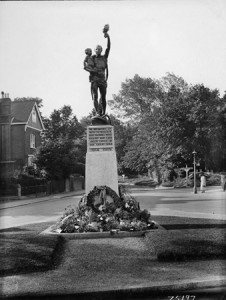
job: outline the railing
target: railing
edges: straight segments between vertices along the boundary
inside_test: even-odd
[[[32,185],[26,184],[25,180],[24,182],[18,181],[19,183],[13,182],[15,183],[9,182],[7,182],[4,186],[0,186],[0,197],[11,196],[18,196],[19,199],[21,196],[34,195],[37,197],[43,195],[47,195],[56,193],[60,193],[65,192],[66,188],[66,183],[64,179],[60,179],[62,180],[56,180],[37,182],[41,184],[36,184],[32,181],[31,184]],[[72,191],[84,188],[84,178],[75,178],[77,179],[70,178],[69,181],[69,191]]]
[[[43,185],[27,186],[21,186],[21,195],[28,195],[35,194],[36,196],[36,197],[41,194],[47,194],[47,184],[45,184]],[[18,188],[19,190],[19,187]]]

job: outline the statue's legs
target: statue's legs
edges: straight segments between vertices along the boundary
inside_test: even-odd
[[[102,112],[103,110],[102,106],[103,108],[102,103],[102,98],[101,95],[99,99],[98,112],[100,116],[104,114]]]
[[[102,83],[99,87],[101,97],[100,99],[101,103],[100,101],[101,111],[101,115],[105,115],[106,111],[106,94],[107,88],[106,90],[106,85],[102,85]]]
[[[91,91],[92,97],[94,104],[94,106],[96,113],[100,115],[100,116],[105,115],[106,111],[106,97],[107,85],[106,81],[103,81],[99,82],[95,81],[91,83]],[[98,90],[99,88],[100,95],[99,104],[98,101]]]
[[[98,87],[96,82],[92,82],[91,85],[91,93],[94,104],[94,109],[95,107],[96,114],[99,114],[99,110],[98,97]]]

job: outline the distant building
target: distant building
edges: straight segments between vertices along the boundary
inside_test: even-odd
[[[44,127],[38,106],[35,100],[13,101],[6,95],[2,93],[2,97],[0,100],[0,178],[6,178],[12,176],[16,169],[22,170],[24,166],[30,166],[36,150],[41,144],[41,134],[44,129]]]

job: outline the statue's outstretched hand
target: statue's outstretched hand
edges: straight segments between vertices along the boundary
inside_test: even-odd
[[[109,26],[107,23],[104,27],[103,31],[104,35],[105,38],[109,37],[108,33],[107,33],[109,30]]]

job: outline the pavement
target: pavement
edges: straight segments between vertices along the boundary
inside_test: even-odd
[[[53,199],[62,199],[68,197],[78,196],[82,195],[81,196],[85,193],[85,190],[76,190],[78,191],[66,192],[65,192],[57,194],[53,194],[45,196],[35,197],[21,197],[21,199],[16,198],[12,199],[1,197],[0,198],[0,210],[10,208],[27,205],[34,203],[38,203],[52,200]]]
[[[221,274],[206,274],[205,278],[202,277],[176,279],[170,276],[171,269],[165,271],[169,272],[169,279],[164,281],[160,280],[156,281],[135,283],[131,285],[123,286],[120,285],[114,286],[109,285],[104,288],[97,285],[78,290],[73,283],[74,278],[73,264],[62,270],[61,269],[41,274],[36,273],[2,277],[0,281],[2,281],[2,294],[0,294],[0,298],[15,299],[105,299],[160,299],[183,300],[208,299],[221,300],[226,299],[226,276]],[[57,198],[71,197],[85,194],[84,190],[70,192],[37,198],[28,198],[19,200],[5,201],[0,203],[0,210],[12,207],[27,205],[33,203],[46,201]],[[164,272],[163,268],[159,262],[159,272]],[[219,261],[218,264],[224,264],[226,261]],[[193,269],[196,265],[196,262],[192,262]],[[161,216],[161,210],[156,213]],[[205,267],[205,261],[200,263]],[[204,214],[203,218],[209,217]],[[176,271],[172,269],[172,274]],[[183,213],[180,214],[183,218]],[[189,263],[187,267],[189,268]]]

